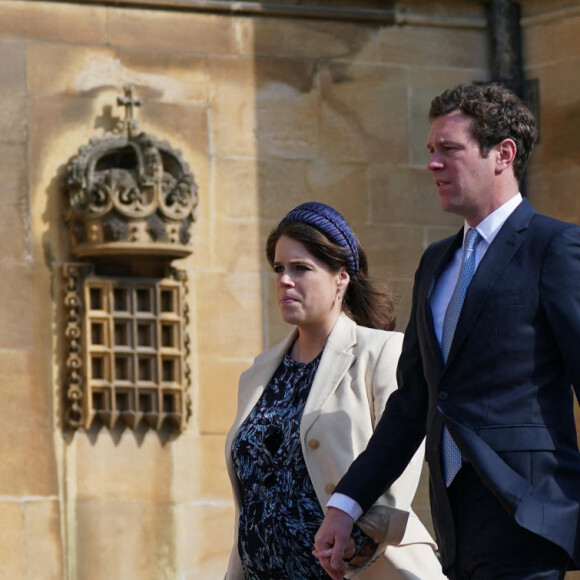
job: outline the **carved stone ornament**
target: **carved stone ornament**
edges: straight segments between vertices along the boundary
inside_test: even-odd
[[[65,335],[67,346],[65,369],[65,400],[64,421],[67,428],[74,429],[82,428],[89,429],[96,423],[112,428],[150,429],[159,430],[165,425],[177,433],[183,430],[191,413],[189,390],[191,385],[189,322],[189,309],[186,298],[188,289],[186,273],[172,268],[164,278],[151,279],[134,277],[118,278],[95,275],[93,265],[83,263],[68,263],[63,266],[65,289],[64,303],[66,316]]]
[[[71,234],[71,252],[78,257],[121,256],[134,255],[164,257],[168,259],[185,257],[191,253],[191,226],[194,220],[198,197],[198,189],[193,176],[178,150],[174,149],[166,142],[140,131],[133,115],[134,108],[141,105],[141,101],[134,99],[130,87],[125,87],[125,98],[118,97],[118,105],[125,107],[125,117],[113,132],[108,132],[101,138],[92,138],[67,165],[67,180],[66,187],[69,203],[67,218]]]

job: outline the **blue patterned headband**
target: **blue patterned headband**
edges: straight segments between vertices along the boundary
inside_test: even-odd
[[[298,206],[289,212],[283,219],[280,225],[292,222],[299,222],[312,226],[321,232],[332,242],[337,244],[343,248],[349,250],[348,264],[347,271],[351,276],[356,274],[359,269],[359,258],[355,236],[345,220],[341,214],[326,204],[319,202],[307,202]]]

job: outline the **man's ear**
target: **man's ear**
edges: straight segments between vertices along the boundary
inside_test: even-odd
[[[513,165],[517,152],[517,147],[514,141],[508,138],[503,140],[495,147],[496,151],[496,166],[499,174],[509,167]]]

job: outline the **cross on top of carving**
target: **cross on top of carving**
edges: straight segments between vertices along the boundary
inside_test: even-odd
[[[134,117],[134,108],[142,106],[142,100],[133,98],[133,90],[131,86],[126,86],[124,89],[124,97],[117,97],[117,105],[125,107],[125,120],[122,122],[130,135],[132,130],[137,128],[137,123]]]
[[[133,92],[132,87],[128,86],[124,88],[124,92],[125,96],[117,98],[117,102],[118,106],[125,106],[125,120],[132,120],[134,107],[138,107],[142,105],[142,99],[133,99]]]

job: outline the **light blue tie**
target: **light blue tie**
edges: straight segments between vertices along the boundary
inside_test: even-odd
[[[457,282],[444,317],[441,344],[441,348],[445,362],[447,359],[467,289],[475,272],[475,247],[482,237],[476,229],[471,228],[467,231],[461,266]],[[442,439],[442,452],[444,477],[446,486],[450,485],[461,466],[461,452],[444,425]]]

